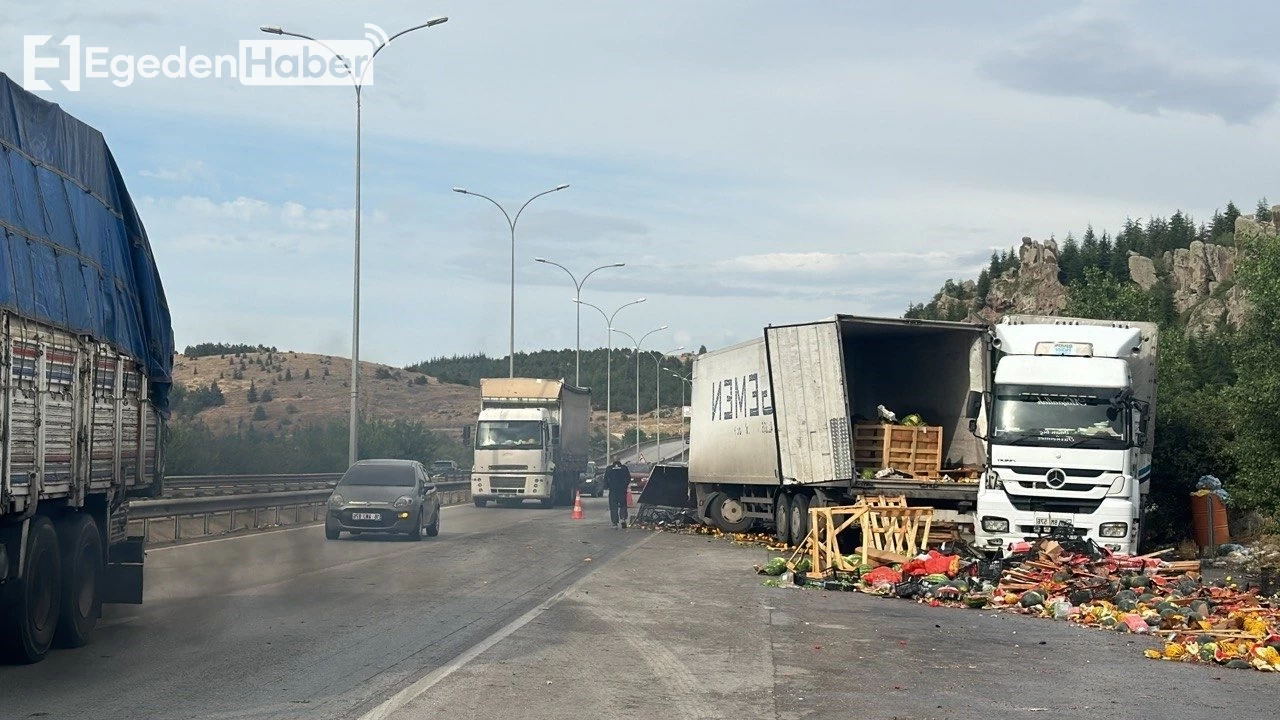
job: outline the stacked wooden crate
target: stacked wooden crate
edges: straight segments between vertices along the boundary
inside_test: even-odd
[[[860,471],[866,469],[877,471],[886,468],[894,469],[908,474],[916,478],[936,478],[941,476],[943,456],[943,428],[938,426],[906,426],[877,424],[855,425],[854,444],[854,467]]]

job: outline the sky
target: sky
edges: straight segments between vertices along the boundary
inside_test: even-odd
[[[1230,199],[1249,209],[1267,192],[1279,200],[1280,60],[1273,35],[1280,9],[1268,3],[1050,2],[901,3],[623,0],[218,3],[0,1],[0,71],[23,78],[23,34],[49,34],[48,54],[70,33],[113,54],[232,53],[266,23],[325,39],[361,39],[369,22],[392,33],[442,14],[449,22],[396,39],[377,58],[373,82],[363,91],[362,359],[401,365],[440,355],[508,351],[511,233],[500,212],[484,200],[451,192],[458,185],[493,197],[513,212],[531,195],[567,182],[570,188],[534,200],[518,222],[516,244],[516,348],[522,350],[574,346],[574,288],[565,272],[532,259],[545,256],[581,274],[601,264],[627,263],[592,275],[582,298],[609,310],[640,296],[647,302],[620,311],[614,325],[637,336],[666,324],[645,343],[651,349],[719,347],[760,335],[763,326],[848,314],[898,317],[911,302],[927,301],[946,278],[974,278],[993,250],[1015,246],[1024,235],[1040,239],[1183,209],[1204,220]],[[94,79],[69,92],[52,75],[43,95],[105,134],[147,229],[168,297],[179,347],[205,341],[248,342],[343,356],[350,353],[356,95],[350,87],[251,87],[231,78],[138,79],[126,88]],[[581,316],[583,347],[604,346],[606,322],[589,308]]]

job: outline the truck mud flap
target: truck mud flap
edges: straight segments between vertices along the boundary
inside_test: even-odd
[[[131,538],[123,542],[111,546],[102,596],[103,603],[141,604],[143,600],[144,578],[143,570],[144,550],[144,542],[142,538]]]

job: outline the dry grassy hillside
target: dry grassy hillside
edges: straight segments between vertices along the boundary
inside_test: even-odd
[[[203,410],[196,416],[215,432],[228,432],[250,425],[281,427],[346,419],[349,409],[351,364],[348,358],[282,351],[191,358],[179,354],[174,365],[174,381],[194,390],[216,380],[225,398],[225,405]],[[402,419],[418,421],[433,429],[443,430],[456,437],[463,426],[473,423],[479,408],[479,388],[439,383],[435,378],[376,363],[361,362],[360,402],[365,416],[377,419]],[[247,400],[251,382],[259,397],[257,404]],[[261,407],[267,418],[254,421],[255,408]],[[268,391],[272,399],[264,401]]]

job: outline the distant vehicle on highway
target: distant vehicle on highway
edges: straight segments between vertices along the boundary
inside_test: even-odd
[[[428,475],[432,477],[443,475],[450,475],[458,473],[459,469],[457,463],[452,460],[437,460],[432,463]]]
[[[416,541],[424,535],[436,537],[440,528],[440,500],[435,486],[420,463],[414,460],[362,460],[350,467],[336,486],[328,501],[328,509],[325,522],[325,535],[328,540],[338,540],[343,530],[355,536],[363,533],[404,534]]]
[[[603,472],[598,469],[595,461],[588,461],[586,470],[581,474],[581,481],[579,486],[580,492],[584,495],[595,497],[603,497],[605,490],[605,484],[603,478]]]

